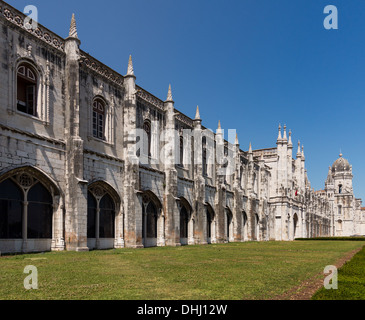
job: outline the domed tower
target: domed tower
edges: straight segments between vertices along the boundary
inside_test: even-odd
[[[348,160],[344,159],[342,154],[341,152],[340,157],[340,158],[335,161],[332,166],[332,174],[335,190],[335,194],[339,195],[342,194],[353,194],[352,180],[353,178],[352,171],[352,167],[349,163]]]
[[[332,189],[334,192],[334,227],[336,236],[350,236],[355,234],[354,225],[354,204],[355,198],[354,198],[352,181],[353,177],[352,171],[352,167],[349,163],[343,156],[341,153],[339,158],[332,164],[332,179],[328,176],[328,186],[332,185]]]

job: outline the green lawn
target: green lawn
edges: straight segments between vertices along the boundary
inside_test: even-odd
[[[125,249],[85,252],[66,252],[0,257],[0,299],[118,299],[149,300],[172,299],[176,300],[227,299],[269,299],[282,294],[291,288],[298,286],[302,281],[322,272],[325,266],[333,264],[347,253],[365,245],[363,241],[298,241],[296,242],[250,242],[203,246],[169,247],[142,249]],[[22,283],[27,275],[22,272],[27,265],[35,265],[38,269],[38,290],[25,290]]]
[[[314,295],[312,299],[315,300],[365,300],[365,247],[360,252],[356,254],[350,262],[346,263],[343,267],[338,270],[338,289],[334,290],[327,290],[323,288]]]

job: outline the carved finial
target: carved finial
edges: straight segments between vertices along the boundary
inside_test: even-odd
[[[73,12],[72,16],[70,28],[69,35],[69,37],[73,38],[77,38],[78,39],[77,29],[76,24],[75,14]]]
[[[235,145],[239,145],[238,135],[236,132]]]
[[[171,87],[171,83],[169,86],[169,87],[166,101],[168,102],[172,102],[173,100]]]
[[[128,66],[127,75],[134,75],[134,71],[132,59],[132,57],[130,54],[129,59]]]
[[[293,146],[292,141],[292,136],[291,138],[292,134],[292,132],[290,129],[289,134],[289,142],[288,143],[289,147],[292,147]]]
[[[286,141],[287,141],[287,134],[286,129],[287,129],[286,125],[284,125],[284,129],[283,140]]]
[[[300,141],[298,141],[298,146],[297,157],[301,157],[301,150],[300,145]]]
[[[197,106],[195,118],[195,120],[201,120],[200,116],[199,107],[200,106]]]
[[[279,126],[278,131],[279,129],[278,137],[277,141],[280,142],[282,139],[281,129],[281,125],[279,123]]]
[[[219,119],[218,126],[219,131],[221,128],[221,121]]]
[[[252,154],[253,153],[252,150],[252,145],[250,141],[249,149],[249,153]]]

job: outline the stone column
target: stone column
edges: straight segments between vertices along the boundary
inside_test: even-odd
[[[80,91],[79,82],[80,73],[79,66],[80,54],[79,47],[81,43],[77,36],[75,19],[73,15],[72,19],[69,37],[65,41],[66,65],[66,102],[65,114],[66,122],[65,130],[66,140],[66,181],[65,204],[66,213],[65,232],[66,250],[84,251],[88,250],[87,243],[87,181],[84,181],[83,174],[83,140],[79,137],[80,127]]]

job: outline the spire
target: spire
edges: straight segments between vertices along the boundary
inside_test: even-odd
[[[69,33],[69,37],[73,38],[77,38],[78,39],[77,29],[76,24],[75,14],[73,12],[72,16],[70,28]]]
[[[330,165],[327,178],[326,183],[328,184],[333,182],[332,169],[332,168]]]
[[[170,83],[167,96],[166,102],[173,102],[172,94],[171,85]]]
[[[279,123],[279,132],[277,142],[278,143],[282,141],[281,126]]]
[[[131,54],[129,57],[128,68],[127,72],[127,76],[133,75],[134,77],[134,71],[132,59],[132,58]]]
[[[250,143],[248,154],[249,155],[248,158],[249,162],[253,162],[253,154],[251,142]]]
[[[300,141],[298,141],[298,145],[297,158],[300,158],[301,156]]]
[[[292,136],[291,138],[292,134],[291,129],[289,132],[289,136],[288,147],[292,147],[291,148],[293,147],[292,140]]]
[[[200,106],[197,106],[195,118],[194,120],[201,120],[200,116],[199,107]]]
[[[218,125],[217,134],[222,134],[221,122],[219,119]]]
[[[304,150],[304,144],[302,147],[302,155],[301,153],[302,156],[303,161],[305,159]]]
[[[236,132],[235,145],[239,145],[238,135]]]
[[[284,132],[283,141],[286,142],[287,142],[287,134],[286,130],[287,128],[285,124],[284,127]]]

